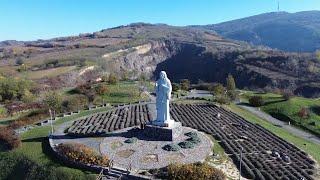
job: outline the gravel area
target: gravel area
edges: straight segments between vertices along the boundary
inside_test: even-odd
[[[129,128],[122,130],[117,131],[113,133],[113,135],[104,139],[100,146],[101,153],[106,155],[114,160],[114,165],[118,167],[125,168],[131,167],[134,170],[151,169],[164,167],[172,163],[192,163],[202,161],[212,153],[212,148],[213,144],[209,138],[204,134],[193,129],[187,127],[183,127],[183,132],[179,138],[175,142],[167,141],[153,141],[147,140],[143,137],[141,132],[134,130],[134,128]],[[175,152],[163,150],[162,147],[168,144],[175,143],[177,144],[189,138],[183,134],[191,131],[196,131],[202,142],[191,149],[182,149]],[[138,138],[137,142],[129,144],[124,141],[131,137],[136,137]]]

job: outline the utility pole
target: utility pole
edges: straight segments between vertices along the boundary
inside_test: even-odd
[[[53,125],[52,120],[53,122],[52,113],[51,109],[49,109],[50,117],[51,118],[50,121],[51,131],[51,135],[53,135]]]
[[[277,9],[279,13],[280,11],[280,1],[278,0],[278,9]]]

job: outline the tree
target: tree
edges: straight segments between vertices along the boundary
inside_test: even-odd
[[[115,74],[111,73],[108,78],[108,83],[111,84],[117,84],[118,80],[117,76]]]
[[[86,92],[85,95],[88,99],[90,105],[91,105],[96,97],[96,95],[95,91],[91,91],[93,90]]]
[[[96,86],[95,89],[96,93],[99,95],[103,95],[108,92],[108,89],[106,85],[104,84],[100,84]]]
[[[228,96],[221,94],[216,96],[215,97],[215,101],[219,103],[220,104],[229,104],[230,102],[230,100]]]
[[[239,95],[237,91],[233,90],[231,91],[227,91],[227,96],[228,96],[230,100],[235,101],[237,98],[238,100]]]
[[[43,101],[46,106],[50,109],[48,110],[53,110],[54,112],[56,111],[60,111],[62,103],[62,98],[61,94],[57,93],[59,92],[54,91],[50,91],[46,93],[44,98]]]
[[[215,96],[220,95],[221,95],[225,93],[225,89],[223,85],[219,83],[217,85],[216,83],[213,87],[213,91],[214,95],[217,95]]]
[[[17,79],[10,77],[8,78],[0,78],[0,96],[2,97],[2,101],[17,99],[21,100],[24,95],[26,91],[30,91],[30,89],[32,85],[31,81],[25,80]]]
[[[317,50],[316,53],[317,60],[319,60],[320,62],[320,50]]]
[[[102,82],[108,82],[109,76],[106,74],[101,77]]]
[[[230,73],[227,78],[227,87],[226,85],[227,91],[233,91],[237,88],[236,87],[235,81],[232,75]]]
[[[25,91],[21,99],[22,101],[26,103],[30,103],[34,101],[35,97],[29,90],[25,90]]]
[[[190,81],[187,79],[182,79],[180,83],[181,89],[187,91],[189,90],[190,86]]]
[[[265,102],[264,101],[262,97],[260,96],[253,96],[249,98],[249,102],[252,106],[257,107],[263,106]]]
[[[24,63],[23,59],[19,57],[19,58],[16,59],[15,63],[20,66],[21,65],[25,64]]]
[[[178,91],[180,88],[180,84],[174,83],[172,83],[172,91]]]
[[[84,108],[87,107],[88,103],[88,100],[86,96],[84,95],[75,95],[70,97],[62,103],[62,105],[65,111],[76,111]]]
[[[299,110],[298,115],[299,117],[303,119],[305,119],[309,118],[310,114],[309,110],[305,107],[303,107]]]
[[[284,90],[286,91],[283,91],[281,92],[282,96],[283,99],[287,101],[291,99],[294,95],[292,92],[293,91]]]
[[[147,77],[145,73],[141,73],[138,79],[139,81],[144,82],[147,80]]]

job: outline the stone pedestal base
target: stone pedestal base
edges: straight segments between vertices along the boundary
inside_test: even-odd
[[[174,122],[169,126],[171,127],[163,127],[152,124],[150,124],[146,125],[144,130],[143,131],[144,135],[148,137],[153,140],[160,141],[173,141],[182,134],[182,126],[181,122]]]
[[[163,122],[161,121],[152,121],[151,124],[157,126],[166,127],[170,128],[173,127],[176,122],[173,120],[167,120]]]

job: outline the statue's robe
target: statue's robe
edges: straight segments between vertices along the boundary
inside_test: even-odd
[[[165,80],[159,79],[156,84],[156,98],[157,116],[157,122],[165,123],[165,122],[170,120],[169,103],[171,92],[172,89],[170,81],[167,79]]]

